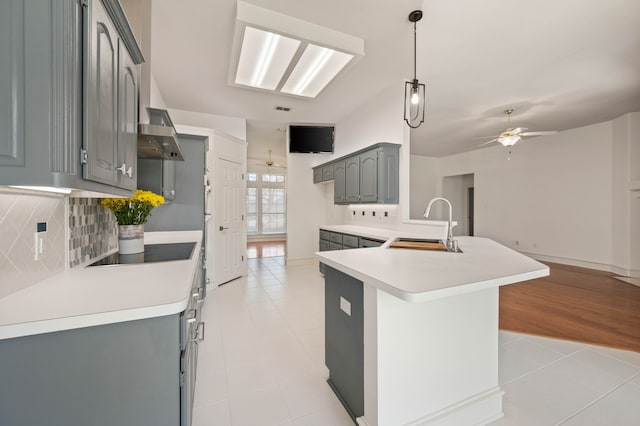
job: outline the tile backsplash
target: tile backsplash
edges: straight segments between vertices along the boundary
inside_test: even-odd
[[[27,287],[65,269],[65,225],[66,221],[65,208],[65,199],[60,196],[48,196],[7,193],[0,193],[0,298]],[[42,233],[44,246],[43,254],[35,261],[35,235],[38,222],[46,222],[46,232]]]
[[[69,212],[68,216],[69,234],[68,246],[69,254],[69,267],[75,267],[110,251],[118,248],[118,226],[114,215],[100,205],[100,199],[94,198],[68,198]]]
[[[100,206],[100,199],[63,197],[59,195],[43,195],[9,190],[0,188],[0,298],[30,286],[60,272],[83,264],[118,247],[117,230],[117,223],[113,214]],[[46,232],[42,233],[44,250],[36,261],[35,254],[37,223],[46,222]]]

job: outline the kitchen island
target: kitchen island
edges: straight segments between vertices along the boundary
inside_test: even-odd
[[[449,425],[486,424],[502,416],[502,391],[498,384],[498,287],[548,275],[548,267],[488,239],[472,237],[459,237],[459,245],[464,253],[388,248],[389,242],[380,248],[320,252],[315,255],[328,267],[325,277],[325,346],[330,385],[359,424],[373,426],[435,424]]]

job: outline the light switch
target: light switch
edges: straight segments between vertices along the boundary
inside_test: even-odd
[[[47,222],[38,222],[37,225],[37,230],[35,234],[34,249],[34,260],[38,260],[44,253],[45,247],[45,240],[47,228]]]
[[[349,316],[351,316],[351,303],[347,300],[342,297],[340,297],[340,307],[343,312],[344,312]]]

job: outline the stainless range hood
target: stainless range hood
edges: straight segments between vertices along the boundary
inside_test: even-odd
[[[138,127],[138,133],[137,150],[139,159],[158,159],[167,160],[184,161],[183,154],[178,141],[176,131],[168,113],[166,110],[146,107],[150,123],[146,124],[141,122]]]

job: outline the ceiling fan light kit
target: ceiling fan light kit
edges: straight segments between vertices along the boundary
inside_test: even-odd
[[[410,128],[417,128],[424,122],[425,104],[425,84],[419,82],[416,71],[417,65],[417,44],[416,39],[417,27],[416,23],[421,19],[423,15],[421,10],[414,10],[409,14],[408,18],[414,25],[414,76],[413,80],[405,82],[405,90],[404,119]]]
[[[523,127],[511,128],[510,118],[514,111],[514,109],[506,109],[504,112],[507,117],[507,128],[497,136],[479,146],[483,146],[495,142],[499,143],[506,147],[510,147],[514,145],[525,137],[534,136],[550,135],[558,133],[556,131],[545,131],[525,132],[529,129]]]

